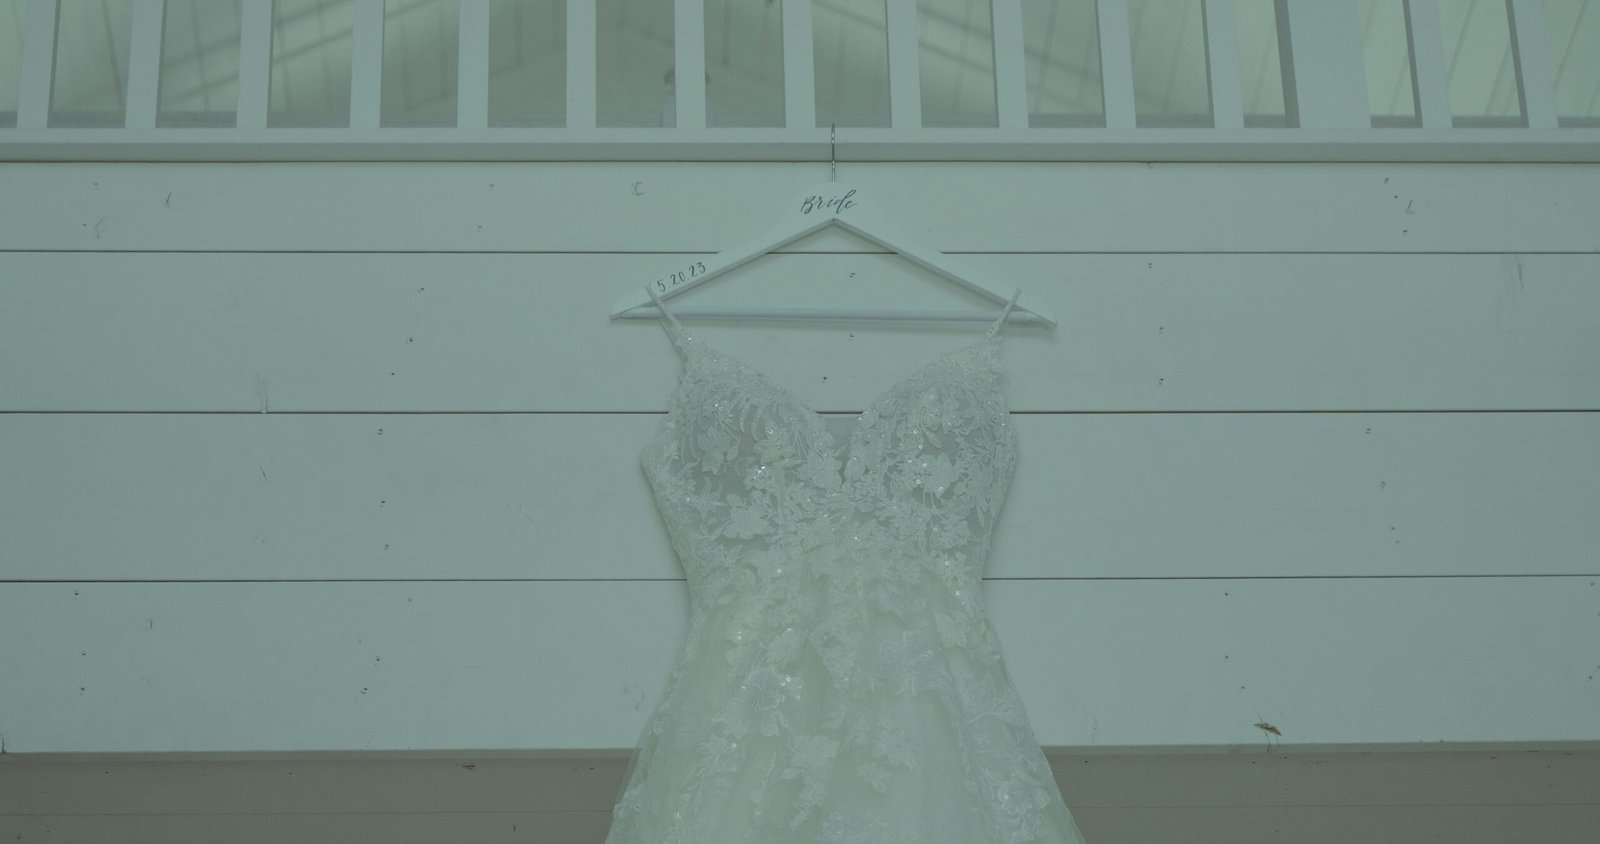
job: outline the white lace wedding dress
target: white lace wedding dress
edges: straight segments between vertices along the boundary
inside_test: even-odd
[[[656,297],[683,368],[660,429],[641,454],[641,464],[684,570],[691,602],[689,628],[660,700],[632,752],[605,844],[1080,844],[1084,841],[1065,804],[1007,672],[979,591],[991,534],[1014,470],[1017,442],[1001,387],[1000,328],[1016,297],[982,339],[944,353],[880,396],[858,416],[833,419],[818,414],[772,379],[688,334]]]

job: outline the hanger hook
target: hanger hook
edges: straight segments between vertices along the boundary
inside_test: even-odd
[[[830,123],[830,182],[836,182],[835,134],[836,123]]]

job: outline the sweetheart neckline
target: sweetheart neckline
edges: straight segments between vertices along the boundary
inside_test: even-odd
[[[841,487],[849,484],[844,465],[850,453],[854,451],[857,438],[862,430],[861,421],[870,413],[905,389],[935,367],[957,355],[985,346],[998,347],[999,333],[987,335],[977,340],[941,352],[903,377],[865,405],[860,413],[841,415],[850,421],[843,443],[828,427],[829,418],[811,407],[798,393],[779,382],[762,370],[751,365],[738,356],[684,332],[679,335],[691,344],[698,344],[703,351],[719,356],[760,380],[770,389],[794,405],[828,441],[830,457],[838,462],[836,477]],[[1003,374],[1003,359],[997,359],[996,374]],[[680,376],[678,388],[682,388],[688,379]],[[679,389],[675,389],[671,405],[675,405]],[[672,408],[669,404],[669,416]]]

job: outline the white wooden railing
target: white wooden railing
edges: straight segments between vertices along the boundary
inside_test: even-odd
[[[917,0],[886,0],[890,119],[888,128],[818,127],[813,86],[812,4],[807,0],[784,0],[782,11],[784,126],[768,128],[713,127],[706,119],[704,0],[675,0],[675,125],[658,128],[596,126],[596,4],[569,0],[566,12],[566,125],[559,127],[492,127],[489,118],[489,1],[459,0],[457,120],[454,127],[382,127],[379,122],[385,9],[383,0],[355,0],[348,127],[268,127],[273,0],[242,0],[236,124],[225,128],[157,127],[164,0],[134,0],[123,126],[105,129],[49,125],[58,14],[63,0],[23,0],[22,52],[15,126],[0,128],[0,160],[214,160],[378,159],[551,160],[626,159],[785,160],[995,160],[1473,160],[1600,161],[1600,126],[1562,126],[1556,113],[1547,35],[1539,0],[1506,0],[1522,119],[1517,127],[1453,127],[1438,0],[1407,0],[1405,5],[1419,126],[1375,129],[1367,100],[1357,0],[1276,0],[1288,126],[1245,128],[1233,0],[1203,0],[1212,119],[1209,127],[1143,127],[1136,124],[1127,0],[1097,0],[1104,126],[1090,128],[1029,126],[1020,0],[991,0],[996,118],[992,128],[925,128],[919,90]]]

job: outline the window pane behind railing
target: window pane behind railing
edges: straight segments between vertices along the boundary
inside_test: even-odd
[[[1283,71],[1278,33],[1276,3],[1272,0],[1235,0],[1241,92],[1245,127],[1282,127],[1287,125]]]
[[[708,79],[706,90],[709,126],[778,127],[784,125],[784,65],[781,3],[769,2],[752,3],[747,0],[704,0],[705,66]]]
[[[1030,126],[1104,127],[1104,105],[1097,17],[1094,0],[1023,0],[1021,7],[1023,22],[1025,75]]]
[[[1204,39],[1202,0],[1127,0],[1130,37],[1134,66],[1135,107],[1138,126],[1211,126],[1211,109]]]
[[[0,127],[15,126],[19,94],[23,0],[0,0]]]
[[[1404,0],[1361,0],[1361,25],[1369,108],[1373,127],[1413,127],[1421,124],[1415,98],[1411,65],[1412,59],[1406,27]]]
[[[95,126],[118,127],[125,123],[125,103],[131,24],[131,0],[74,0],[60,4],[49,126]]]
[[[961,126],[994,127],[997,123],[991,7],[989,0],[917,0],[921,113],[923,126]]]
[[[675,125],[675,99],[673,95],[675,26],[673,0],[597,0],[596,15],[597,41],[597,121],[600,126],[662,127]]]
[[[1600,0],[1544,0],[1542,7],[1544,11],[1556,109],[1560,127],[1600,127]]]
[[[1522,108],[1517,89],[1516,69],[1513,63],[1506,3],[1502,0],[1438,0],[1449,84],[1450,112],[1455,126],[1523,126]]]
[[[489,126],[561,126],[565,123],[566,55],[566,0],[495,0],[491,6],[490,47]]]
[[[886,6],[884,0],[817,0],[813,3],[814,65],[817,125],[886,127],[890,124]]]
[[[239,0],[166,0],[163,28],[157,126],[192,127],[198,126],[231,127],[236,125],[237,94],[241,10]]]
[[[272,59],[271,65],[268,122],[270,126],[303,126],[343,127],[349,125],[354,5],[353,0],[275,0],[273,8]]]
[[[385,0],[380,126],[455,126],[457,121],[459,34],[459,0]]]

